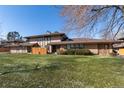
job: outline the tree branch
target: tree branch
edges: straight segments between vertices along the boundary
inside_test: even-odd
[[[118,29],[116,33],[113,38],[114,41],[115,39],[115,38],[119,32],[121,28],[124,24],[124,22],[122,23],[121,24]]]

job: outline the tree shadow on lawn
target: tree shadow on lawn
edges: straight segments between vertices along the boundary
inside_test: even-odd
[[[25,66],[27,66],[27,65],[22,65],[22,66],[20,66],[21,70],[18,70],[19,68],[18,67],[15,67],[15,69],[12,66],[11,68],[13,68],[15,70],[5,71],[5,72],[1,72],[0,75],[6,75],[6,74],[10,74],[10,73],[17,73],[17,72],[20,72],[21,73],[33,72],[33,71],[47,71],[50,70],[51,72],[52,70],[58,70],[63,67],[62,67],[64,64],[61,63],[61,62],[53,62],[46,65],[45,66],[40,66],[40,64],[35,64],[35,66],[29,69],[29,68],[28,69],[24,69],[25,68]],[[18,69],[17,68],[18,68]],[[16,69],[17,69],[17,70]]]
[[[50,62],[47,64],[42,66],[41,64],[37,63],[30,67],[29,65],[21,64],[20,64],[16,66],[13,66],[8,68],[7,67],[8,71],[1,72],[0,75],[4,75],[6,74],[20,72],[20,73],[24,73],[36,71],[51,71],[63,69],[69,69],[73,70],[72,69],[74,70],[73,66],[80,65],[81,65],[80,62],[82,63],[86,63],[84,62],[87,61],[89,62],[89,60],[92,60],[93,63],[93,60],[89,58],[91,57],[87,56],[81,56],[71,57],[73,56],[69,57],[67,55],[66,59],[65,57],[60,57],[62,58],[59,57],[46,59]],[[105,63],[109,64],[107,62],[108,59],[111,60],[112,58],[109,59],[109,58],[99,58],[101,59],[100,63],[103,63],[104,66],[104,62]],[[113,61],[115,62],[108,61],[110,62],[109,65],[111,64],[112,65],[119,65],[124,64],[123,62],[118,62],[120,63]],[[73,64],[69,64],[68,62],[75,63]],[[86,60],[83,60],[84,57]],[[95,60],[93,57],[92,57],[94,60]],[[91,63],[92,62],[88,63],[91,64]],[[96,65],[95,62],[94,65]],[[97,60],[99,60],[98,58]],[[118,58],[117,60],[119,60]],[[79,59],[81,60],[78,60]]]
[[[70,56],[66,56],[66,59],[65,56],[59,57],[61,56],[57,57],[50,57],[47,59],[45,60],[49,62],[48,63],[44,65],[43,65],[39,63],[32,64],[31,66],[29,65],[23,64],[19,64],[12,66],[7,67],[3,67],[3,72],[0,72],[0,75],[4,75],[12,73],[18,73],[16,72],[23,73],[24,73],[36,71],[41,71],[39,70],[44,71],[52,71],[66,68],[67,67],[68,69],[68,65],[70,67],[74,64],[70,64],[67,62],[76,63],[75,65],[78,64],[77,61],[77,59],[82,58],[89,58],[86,56],[72,56],[74,57]]]
[[[75,63],[78,62],[78,58],[79,59],[83,61],[84,60],[88,60],[89,58],[89,61],[92,57],[93,58],[92,56],[91,58],[88,56],[81,56],[73,55],[75,56],[69,55],[57,55],[59,56],[51,57],[50,57],[46,59],[47,61],[52,63],[53,62],[57,62],[55,61],[62,62],[64,64],[65,63],[69,63],[67,62],[71,63]]]

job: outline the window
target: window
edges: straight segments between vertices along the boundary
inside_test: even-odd
[[[45,41],[47,41],[47,38],[45,38]]]
[[[47,40],[45,39],[47,38],[43,38],[43,41]]]
[[[72,44],[69,46],[68,44],[67,47],[70,47],[72,49],[80,49],[84,48],[84,45],[82,44]]]
[[[75,48],[79,49],[79,46],[81,45],[77,44],[76,43]]]
[[[75,45],[71,44],[71,48],[74,48],[74,46]]]
[[[70,49],[71,45],[69,44],[67,44],[67,49]]]
[[[109,49],[109,45],[104,45],[105,50],[106,49]]]
[[[48,37],[48,41],[50,41],[50,37]]]
[[[80,48],[84,48],[84,45],[82,44],[80,44]]]
[[[64,48],[67,49],[67,47],[68,46],[64,45]]]
[[[38,38],[37,41],[40,41],[40,38]]]

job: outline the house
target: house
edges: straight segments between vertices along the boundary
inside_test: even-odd
[[[39,54],[56,53],[58,49],[59,50],[76,49],[86,49],[90,50],[93,54],[102,55],[108,55],[112,53],[113,51],[113,45],[121,43],[121,46],[123,41],[124,40],[119,40],[115,41],[111,40],[98,39],[82,38],[71,38],[71,39],[67,37],[65,33],[54,32],[54,33],[49,32],[49,33],[41,35],[26,36],[26,41],[7,41],[2,43],[1,46],[5,48],[10,49],[9,53],[26,53]]]
[[[54,53],[58,51],[56,50],[65,49],[63,50],[70,49],[89,49],[92,53],[100,55],[108,55],[112,53],[113,43],[119,42],[117,41],[110,40],[96,39],[80,38],[74,38],[70,39],[64,34],[66,33],[61,33],[58,32],[54,33],[50,33],[42,35],[37,35],[24,37],[27,39],[27,42],[32,43],[37,43],[39,44],[41,48],[46,48],[48,51],[48,53]]]
[[[47,54],[47,49],[41,48],[40,49],[40,45],[37,43],[31,43],[23,41],[13,40],[15,41],[5,41],[1,44],[3,45],[0,45],[0,52],[4,52],[15,53],[23,53],[38,54]]]
[[[106,40],[98,39],[94,39],[80,38],[75,38],[70,41],[55,42],[52,42],[48,44],[51,45],[52,49],[52,52],[56,52],[58,50],[63,49],[67,50],[65,49],[86,49],[90,50],[93,54],[102,55],[109,55],[113,52],[112,49],[112,47],[113,49],[112,44],[119,41]]]
[[[57,32],[51,33],[51,32],[46,34],[40,35],[38,35],[23,37],[27,39],[26,43],[27,42],[34,44],[32,43],[38,43],[39,44],[41,48],[47,48],[49,54],[50,53],[52,52],[51,49],[52,51],[51,46],[48,46],[49,43],[54,42],[59,42],[66,41],[68,37],[64,34],[66,33],[61,33]]]
[[[17,40],[7,41],[5,40],[1,42],[0,47],[0,52],[4,52],[15,53],[32,53],[32,48],[35,47],[40,47],[37,43],[33,43],[33,44],[26,42],[22,40]]]
[[[119,55],[124,55],[124,38],[120,38],[117,40],[121,42],[117,42],[113,44],[114,51],[115,50],[118,54]]]
[[[2,40],[0,44],[0,52],[10,52],[10,47],[7,46],[16,45],[20,43],[24,43],[24,41],[20,40],[9,41],[3,40]]]
[[[20,40],[15,40],[9,41],[5,40],[0,43],[5,46],[7,45],[11,45],[15,44],[24,43],[26,41]]]
[[[32,53],[32,48],[35,47],[39,47],[38,43],[32,43],[34,44],[29,43],[25,42],[27,43],[22,43],[9,45],[5,46],[8,47],[10,49],[10,53]]]

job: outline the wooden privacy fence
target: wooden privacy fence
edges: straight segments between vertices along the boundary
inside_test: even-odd
[[[0,48],[0,52],[10,52],[10,49],[8,48]]]
[[[42,55],[47,54],[47,49],[45,48],[32,48],[32,54],[41,54]]]

